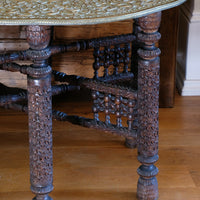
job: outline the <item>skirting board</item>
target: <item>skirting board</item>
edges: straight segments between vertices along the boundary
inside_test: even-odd
[[[180,11],[181,15],[180,16],[182,28],[179,34],[179,39],[180,44],[178,49],[177,58],[177,62],[176,85],[179,92],[182,96],[200,96],[200,75],[199,77],[200,72],[198,64],[198,60],[200,51],[199,51],[198,47],[200,43],[198,34],[200,30],[200,11],[199,7],[194,7],[196,8],[192,9],[189,3],[185,3],[187,4],[182,5]],[[185,34],[181,33],[182,30]],[[180,57],[178,56],[179,54],[180,52]],[[198,2],[197,1],[198,5],[200,5]],[[185,42],[186,44],[183,43]]]
[[[180,67],[177,67],[176,81],[176,85],[179,93],[183,96],[200,96],[200,80],[185,80],[185,78],[184,74],[181,69]]]

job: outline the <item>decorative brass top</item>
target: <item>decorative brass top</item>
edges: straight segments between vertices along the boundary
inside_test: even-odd
[[[102,23],[115,21],[127,19],[140,17],[151,13],[174,7],[184,2],[186,0],[0,0],[0,25],[59,25],[92,24]]]

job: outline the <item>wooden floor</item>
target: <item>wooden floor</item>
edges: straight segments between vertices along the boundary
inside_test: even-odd
[[[60,122],[54,121],[53,126],[54,136],[54,183],[55,189],[50,195],[56,200],[136,200],[136,187],[138,176],[135,171],[139,165],[137,158],[137,151],[128,149],[123,146],[124,140],[121,138],[77,126],[72,125],[66,122]],[[160,109],[160,148],[159,152],[160,158],[157,164],[160,171],[158,176],[160,200],[200,200],[200,97],[179,97],[177,94],[176,99],[175,107],[168,109]],[[30,200],[34,196],[29,190],[28,140],[27,121],[27,117],[24,113],[0,109],[0,200]],[[85,116],[91,115],[87,103],[69,103],[62,109],[60,104],[57,109],[72,113],[79,113]]]

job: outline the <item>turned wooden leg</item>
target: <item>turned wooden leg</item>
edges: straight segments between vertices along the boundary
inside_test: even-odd
[[[47,62],[48,56],[48,51],[44,52],[43,50],[48,46],[50,38],[50,27],[46,26],[27,26],[27,40],[30,46],[30,50],[33,52],[29,56],[33,60],[33,64],[28,69],[28,104],[29,126],[29,134],[30,156],[30,174],[31,188],[32,192],[36,194],[33,200],[48,200],[52,199],[47,195],[52,191],[53,187],[52,183],[53,181],[52,172],[53,168],[52,161],[52,113],[51,90],[51,68]]]
[[[139,178],[138,182],[137,191],[137,196],[139,200],[154,200],[158,199],[158,185],[157,181],[156,176],[158,172],[158,168],[154,164],[158,159],[158,120],[159,98],[159,59],[160,51],[156,46],[155,48],[155,43],[160,39],[160,35],[157,31],[159,27],[161,19],[161,13],[159,12],[143,17],[139,18],[139,23],[141,30],[141,32],[137,34],[137,38],[142,43],[141,47],[138,51],[139,58],[138,65],[138,145],[138,159],[142,165],[138,169]]]

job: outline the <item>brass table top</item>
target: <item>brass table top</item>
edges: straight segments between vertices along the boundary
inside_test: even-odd
[[[69,25],[94,24],[110,22],[128,19],[133,18],[137,18],[151,13],[160,11],[177,6],[183,3],[186,0],[0,0],[0,25]]]

